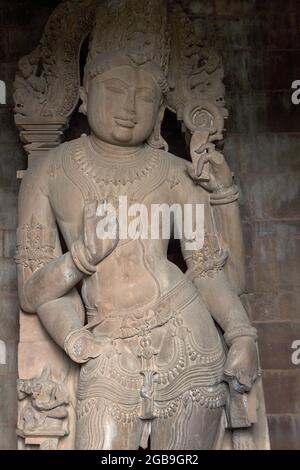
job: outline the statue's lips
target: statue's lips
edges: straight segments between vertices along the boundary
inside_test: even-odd
[[[134,128],[136,123],[132,119],[128,119],[119,117],[115,117],[114,119],[117,125],[121,126],[119,127],[130,128]]]

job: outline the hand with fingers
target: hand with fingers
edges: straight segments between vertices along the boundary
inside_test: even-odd
[[[110,255],[117,245],[119,240],[119,227],[114,208],[105,201],[99,202],[95,200],[85,204],[83,216],[83,237],[72,244],[71,252],[73,260],[79,270],[86,274],[91,275],[96,271],[96,266],[105,258]]]
[[[224,368],[224,376],[226,381],[232,385],[232,386],[237,392],[242,393],[249,392],[257,378],[261,373],[259,366],[259,362],[257,348],[255,340],[251,337],[247,336],[243,336],[235,339],[232,344],[228,352],[227,359]]]
[[[232,186],[233,182],[232,174],[226,161],[222,153],[215,150],[215,145],[211,143],[205,143],[193,148],[192,155],[193,164],[187,165],[188,172],[193,179],[201,184],[206,190],[213,191],[223,190]]]
[[[91,263],[96,265],[110,254],[116,247],[119,241],[118,234],[118,223],[115,211],[113,207],[105,201],[102,201],[99,205],[98,201],[92,201],[84,207],[83,235],[84,233],[83,240],[88,256],[88,258]]]

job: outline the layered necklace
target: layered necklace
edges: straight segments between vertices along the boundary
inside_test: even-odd
[[[85,202],[96,199],[100,201],[104,199],[112,203],[117,207],[119,196],[123,195],[128,197],[128,203],[141,203],[147,195],[157,190],[167,179],[170,167],[169,158],[164,151],[155,149],[146,144],[135,149],[122,148],[113,153],[111,149],[104,148],[89,137],[83,135],[81,138],[71,142],[66,147],[62,158],[64,171],[81,192]]]
[[[87,177],[92,180],[98,185],[110,186],[112,185],[119,188],[131,185],[135,182],[146,178],[158,165],[159,157],[155,150],[146,145],[133,149],[122,148],[121,152],[116,151],[114,154],[107,156],[107,150],[97,143],[91,138],[84,136],[81,140],[81,150],[73,153],[72,158],[73,164]]]

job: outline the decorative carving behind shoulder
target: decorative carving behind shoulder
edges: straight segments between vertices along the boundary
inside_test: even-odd
[[[172,39],[172,44],[169,68],[169,80],[171,87],[171,91],[168,97],[168,104],[173,110],[177,112],[178,119],[182,120],[185,104],[188,102],[196,103],[199,99],[202,101],[207,101],[219,108],[225,118],[227,115],[224,98],[225,90],[222,80],[224,75],[221,59],[217,51],[212,48],[209,38],[200,39],[196,36],[192,22],[185,13],[182,8],[181,2],[173,0],[170,4],[170,20]]]
[[[14,96],[15,106],[15,112],[23,116],[34,118],[43,117],[69,117],[77,104],[79,96],[80,77],[79,72],[79,57],[81,44],[92,28],[97,0],[65,0],[55,9],[48,22],[39,46],[30,54],[22,58],[19,62],[19,69],[14,84],[15,92]]]

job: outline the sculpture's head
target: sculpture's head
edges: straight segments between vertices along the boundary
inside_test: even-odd
[[[115,145],[136,146],[146,141],[155,132],[155,128],[163,112],[164,95],[167,91],[167,84],[164,75],[159,66],[146,60],[140,55],[116,51],[117,52],[103,53],[99,54],[88,69],[84,87],[81,91],[82,106],[81,111],[87,114],[90,127],[94,135],[101,140]]]

